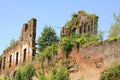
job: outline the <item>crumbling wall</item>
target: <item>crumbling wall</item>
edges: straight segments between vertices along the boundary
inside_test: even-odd
[[[26,63],[32,60],[33,56],[34,56],[36,51],[35,50],[35,46],[36,30],[36,19],[32,18],[30,21],[29,20],[27,24],[26,22],[23,26],[19,40],[16,42],[17,43],[4,50],[1,56],[0,63],[0,73],[1,75],[4,74],[9,71],[11,74],[12,76],[14,72],[17,68],[22,66]]]
[[[101,71],[102,73],[105,69],[110,67],[112,63],[116,62],[120,63],[120,39],[117,40],[111,41],[105,41],[101,43],[96,44],[92,44],[88,46],[84,47],[82,47],[78,49],[76,47],[72,48],[72,50],[69,54],[68,60],[70,61],[69,66],[68,65],[69,69],[70,74],[69,75],[71,80],[82,80],[80,79],[87,80],[99,80],[99,79],[101,75]],[[58,68],[59,68],[59,64],[60,65],[63,58],[61,57],[63,57],[63,53],[60,46],[59,47],[58,52],[55,58],[57,59],[56,62]],[[48,69],[49,65],[45,62],[43,63],[47,65],[44,66],[45,72],[46,73],[50,70]],[[42,68],[38,65],[36,65],[36,69],[40,70]]]
[[[116,62],[120,63],[120,39],[113,41],[108,42],[110,41],[105,41],[105,42],[94,45],[91,45],[87,47],[79,48],[79,50],[78,50],[75,48],[73,48],[72,52],[70,54],[70,67],[71,65],[70,71],[71,73],[70,74],[71,80],[77,80],[81,78],[83,78],[83,80],[99,80],[102,70],[103,71],[107,68],[109,68],[112,63]]]
[[[70,75],[71,80],[78,80],[82,78],[84,79],[82,80],[99,80],[100,76],[100,73],[105,69],[111,65],[112,63],[116,62],[120,62],[120,39],[112,41],[105,41],[101,43],[97,44],[93,44],[86,47],[83,47],[78,49],[74,47],[70,53],[69,57],[70,63],[69,67]],[[21,67],[26,63],[32,60],[32,58],[35,54],[35,46],[36,28],[36,19],[31,19],[31,20],[24,24],[22,30],[20,37],[17,43],[9,48],[5,49],[1,56],[0,61],[0,75],[5,74],[8,70],[11,74],[12,77],[15,71],[18,67]],[[61,60],[62,52],[60,46],[59,47],[58,53],[56,56],[56,60],[57,58],[56,65]],[[34,60],[35,67],[37,70],[38,71],[41,69],[38,59],[35,62]],[[96,32],[96,28],[92,28],[88,30],[93,30],[89,32]],[[71,30],[75,28],[73,28],[68,31],[68,32],[73,31]],[[48,67],[47,65],[46,67]],[[59,66],[58,67],[59,69]]]
[[[66,23],[64,27],[63,26],[60,33],[61,37],[66,36],[70,36],[71,33],[75,33],[80,34],[87,33],[88,32],[93,34],[97,33],[98,23],[98,16],[97,16],[94,14],[89,14],[84,11],[79,11],[78,14],[73,14],[73,16],[71,20]]]

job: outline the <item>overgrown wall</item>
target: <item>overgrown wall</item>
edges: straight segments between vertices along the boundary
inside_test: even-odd
[[[109,67],[110,67],[111,64],[115,62],[120,62],[120,40],[116,40],[112,41],[105,41],[102,43],[97,44],[88,46],[88,47],[79,48],[79,50],[78,50],[75,48],[73,48],[72,53],[71,51],[69,59],[70,61],[70,76],[71,80],[78,80],[82,78],[84,79],[82,80],[99,80],[101,72],[105,69]],[[58,54],[60,57],[60,54],[62,54],[61,50],[59,50]]]

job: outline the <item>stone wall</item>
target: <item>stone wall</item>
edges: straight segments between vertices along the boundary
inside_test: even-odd
[[[13,45],[12,45],[3,51],[2,56],[1,54],[0,65],[0,74],[2,75],[9,71],[11,74],[12,76],[17,68],[22,66],[26,63],[32,60],[32,59],[36,52],[35,47],[36,30],[36,19],[32,18],[34,19],[32,19],[23,25],[23,26],[19,40]]]

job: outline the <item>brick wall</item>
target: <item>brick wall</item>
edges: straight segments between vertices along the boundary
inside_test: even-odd
[[[9,71],[11,76],[12,76],[17,68],[22,66],[26,63],[32,60],[32,56],[36,55],[35,54],[35,46],[36,30],[36,19],[32,18],[34,19],[32,19],[23,25],[23,26],[20,37],[16,44],[15,44],[8,48],[4,50],[1,56],[0,63],[0,74],[3,75],[7,72]]]
[[[110,67],[111,64],[115,62],[120,62],[120,40],[116,40],[109,42],[110,41],[106,41],[102,43],[94,45],[91,45],[87,47],[81,48],[80,47],[78,51],[76,48],[73,48],[72,52],[70,54],[70,63],[71,61],[70,65],[72,66],[70,69],[71,73],[70,74],[71,80],[78,80],[79,78],[83,78],[85,80],[99,80],[100,76],[100,73],[107,68]]]

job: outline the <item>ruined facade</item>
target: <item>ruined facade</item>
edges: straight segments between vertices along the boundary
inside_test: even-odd
[[[68,21],[62,29],[60,34],[62,38],[64,36],[68,36],[72,33],[75,33],[80,34],[87,33],[87,32],[95,34],[96,32],[97,34],[98,22],[98,16],[97,16],[94,14],[89,14],[84,11],[79,11],[78,14],[73,14],[71,21]]]
[[[78,49],[74,47],[73,47],[71,52],[68,54],[70,54],[68,58],[70,61],[69,69],[70,73],[69,75],[71,80],[77,80],[81,79],[86,80],[99,80],[101,73],[102,72],[107,68],[109,68],[112,63],[116,62],[120,63],[120,39],[115,40],[111,41],[105,41],[101,43],[95,44],[90,45],[85,47],[81,47]],[[35,46],[36,28],[36,19],[31,19],[31,20],[24,24],[22,30],[19,40],[13,45],[3,51],[3,52],[0,59],[0,75],[4,75],[8,71],[11,73],[10,76],[14,76],[14,74],[15,70],[19,67],[22,67],[25,63],[30,62],[35,54]],[[74,19],[71,20],[71,22],[63,27],[61,31],[61,36],[69,36],[71,32],[76,32],[80,34],[88,32],[93,33],[97,33],[98,17],[94,15],[89,15],[84,12],[79,11],[78,15],[74,15]],[[62,55],[63,53],[60,47],[59,47],[57,55],[55,57],[57,61],[56,62],[56,63],[59,69],[60,66],[59,65],[60,61],[62,61]],[[37,73],[38,72],[40,72],[41,67],[38,60],[34,61],[34,62]],[[47,73],[49,69],[47,62],[46,61],[45,70],[46,68],[45,73]],[[35,80],[37,79],[32,79]],[[74,21],[75,19],[75,23]],[[72,22],[74,23],[71,23]]]
[[[8,70],[11,74],[12,75],[13,75],[15,71],[18,67],[23,66],[26,62],[30,62],[35,54],[36,53],[35,46],[36,30],[36,19],[32,18],[34,19],[32,19],[23,25],[22,31],[19,39],[16,43],[12,45],[3,51],[3,52],[0,59],[0,73],[1,75],[6,73]]]

